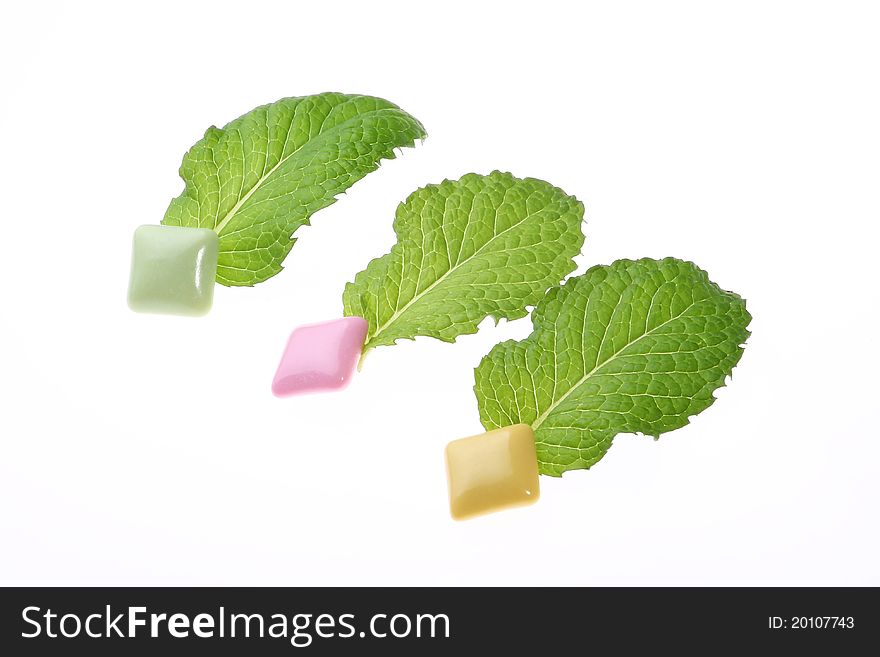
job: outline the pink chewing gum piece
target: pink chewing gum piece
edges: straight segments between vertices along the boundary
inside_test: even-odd
[[[271,386],[273,394],[279,397],[343,388],[348,384],[364,344],[368,328],[367,321],[360,317],[347,317],[340,319],[296,328],[291,334]]]

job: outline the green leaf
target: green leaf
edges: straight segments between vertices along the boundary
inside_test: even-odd
[[[364,350],[421,335],[453,343],[457,336],[476,332],[478,324],[489,315],[496,320],[521,318],[527,314],[526,307],[536,304],[548,287],[555,285],[576,267],[572,259],[583,245],[583,205],[576,199],[542,180],[517,178],[497,171],[487,176],[468,174],[457,181],[446,181],[417,190],[397,209],[394,227],[398,240],[389,253],[373,261],[344,289],[344,314],[365,317],[369,327]]]
[[[602,458],[617,433],[640,433],[655,436],[681,427],[714,401],[713,391],[722,386],[741,357],[751,318],[742,299],[710,282],[706,273],[692,263],[671,259],[659,260],[618,261],[609,266],[598,266],[550,291],[532,313],[534,332],[523,341],[508,341],[495,346],[475,370],[475,389],[482,423],[487,430],[518,423],[530,424],[535,432],[540,472],[557,476],[568,470],[588,468]]]
[[[179,173],[185,182],[184,193],[172,200],[162,224],[215,229],[220,238],[217,281],[225,285],[247,286],[262,282],[278,273],[295,240],[291,236],[315,212],[333,203],[338,195],[379,165],[381,158],[394,158],[394,149],[412,145],[427,135],[418,120],[385,100],[366,96],[325,93],[317,95],[286,99],[254,109],[220,129],[212,126],[184,157]]]

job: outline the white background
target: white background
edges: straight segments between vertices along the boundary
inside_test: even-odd
[[[0,584],[227,585],[434,584],[772,584],[880,584],[878,389],[878,262],[880,206],[880,15],[869,2],[462,3],[227,3],[16,3],[0,20],[1,183],[0,284]],[[696,261],[717,283],[748,298],[753,334],[730,386],[690,425],[659,440],[624,435],[594,469],[542,481],[542,500],[535,506],[457,524],[448,517],[443,449],[448,440],[480,432],[471,371],[495,342],[529,334],[529,320],[491,325],[451,346],[425,338],[372,352],[364,370],[344,393],[278,400],[268,390],[286,335],[298,324],[340,317],[343,284],[393,243],[392,218],[397,203],[422,184],[496,168],[548,180],[585,201],[588,221],[581,268],[622,258],[675,256]],[[133,314],[125,304],[132,230],[158,221],[182,184],[176,172],[183,154],[211,124],[221,125],[265,101],[330,90],[381,95],[423,120],[430,138],[370,175],[301,230],[284,272],[256,289],[218,289],[212,314],[196,319]]]

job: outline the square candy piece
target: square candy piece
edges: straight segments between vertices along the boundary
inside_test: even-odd
[[[220,240],[214,231],[206,229],[156,225],[146,225],[138,228],[134,235],[131,271],[128,295],[128,303],[131,309],[137,312],[198,316],[206,314],[212,305]]]
[[[292,332],[273,381],[272,390],[275,395],[281,397],[304,393],[343,388],[348,384],[362,350],[368,327],[366,320],[359,317],[346,317],[341,319],[297,328]]]
[[[512,507],[531,504],[537,501],[539,494],[539,478],[534,435],[530,425],[518,424],[450,442],[446,448],[446,459],[451,513],[454,519],[459,520]]]

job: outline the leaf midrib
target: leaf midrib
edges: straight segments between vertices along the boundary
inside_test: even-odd
[[[282,166],[298,153],[318,139],[328,136],[357,120],[363,119],[371,115],[391,110],[395,108],[380,108],[359,114],[344,121],[325,132],[320,131],[286,156],[281,158],[268,172],[264,173],[245,195],[241,197],[219,223],[215,224],[213,230],[219,235],[253,194]],[[285,141],[288,137],[294,123],[292,118]]]
[[[556,401],[551,403],[551,405],[531,424],[533,431],[536,431],[547,418],[551,415],[553,411],[602,368],[617,357],[621,356],[623,352],[643,339],[669,323],[682,317],[701,300],[695,300],[677,315],[668,319],[642,334],[634,340],[626,344],[620,349],[590,370],[563,395]],[[554,370],[554,377],[557,375]]]
[[[525,217],[519,222],[496,234],[481,247],[466,259],[457,263],[434,282],[427,287],[420,293],[413,296],[411,300],[404,305],[397,309],[387,321],[377,329],[367,342],[364,349],[365,352],[372,347],[371,344],[377,336],[401,316],[407,310],[447,278],[455,271],[459,270],[466,264],[473,260],[496,240],[503,235],[520,226],[534,216],[538,212],[532,212]],[[539,211],[545,210],[544,206]]]

